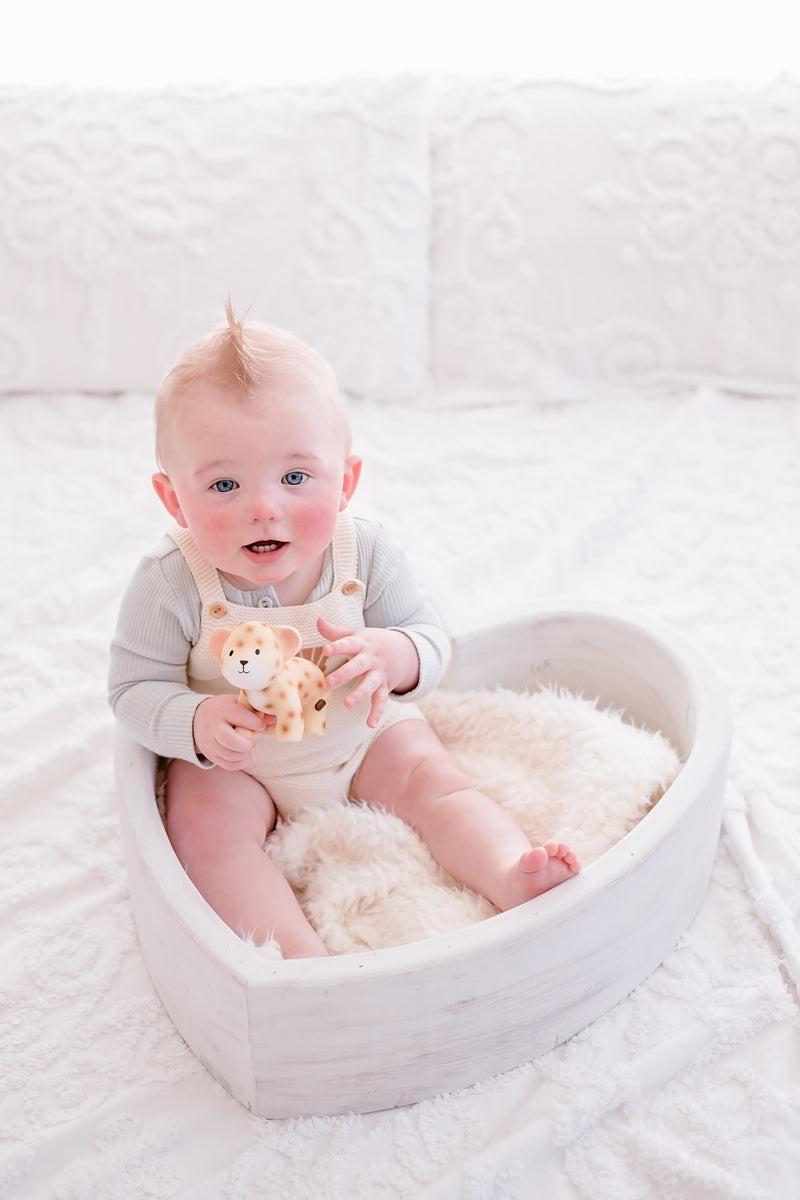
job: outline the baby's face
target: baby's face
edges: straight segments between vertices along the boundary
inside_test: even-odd
[[[170,431],[166,467],[169,474],[153,476],[157,493],[178,522],[189,529],[202,555],[241,589],[250,589],[287,580],[318,560],[333,537],[337,516],[356,487],[361,462],[355,455],[345,456],[345,428],[330,400],[319,395],[310,383],[297,382],[272,386],[265,398],[238,403],[214,387],[182,401],[179,418]]]

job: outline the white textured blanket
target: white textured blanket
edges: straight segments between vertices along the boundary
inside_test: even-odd
[[[5,474],[3,690],[0,699],[4,745],[0,765],[0,1195],[19,1200],[184,1200],[318,1200],[622,1200],[794,1200],[800,1175],[800,1022],[798,1018],[800,879],[800,585],[800,407],[794,400],[740,399],[704,390],[661,400],[453,409],[443,414],[365,404],[352,408],[355,447],[366,461],[354,511],[384,521],[406,547],[454,634],[516,615],[533,596],[538,609],[553,595],[640,611],[678,627],[715,665],[732,700],[735,741],[723,834],[707,897],[693,924],[661,967],[602,1019],[535,1061],[467,1089],[394,1111],[311,1120],[259,1120],[240,1107],[207,1073],[179,1037],[157,999],[139,953],[127,891],[113,785],[113,720],[105,699],[106,657],[122,589],[142,550],[161,534],[164,516],[149,488],[152,458],[149,397],[24,396],[0,400],[0,432]]]
[[[460,693],[437,691],[418,703],[441,740],[476,785],[511,814],[535,846],[551,839],[568,842],[586,866],[622,837],[661,795],[680,768],[679,758],[664,737],[625,723],[620,714],[599,709],[594,702],[553,688],[526,695],[499,688],[493,691]],[[332,954],[344,954],[405,943],[461,928],[498,912],[490,901],[461,886],[436,862],[415,831],[381,808],[359,804],[313,809],[279,825],[267,841],[267,851],[290,881],[303,909]]]

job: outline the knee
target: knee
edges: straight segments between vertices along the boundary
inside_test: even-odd
[[[179,857],[190,849],[195,853],[217,852],[229,844],[251,839],[261,845],[276,823],[277,812],[270,796],[258,781],[242,772],[206,771],[182,760],[173,760],[168,770],[165,791],[165,824],[168,837]]]
[[[449,753],[443,751],[426,754],[414,763],[408,775],[403,790],[404,805],[412,816],[420,807],[472,786],[470,779],[458,766]]]
[[[199,769],[179,760],[173,760],[168,770],[164,795],[165,809],[165,826],[168,838],[177,856],[185,867],[187,857],[195,858],[204,838],[208,812],[202,800],[202,781],[195,780],[192,771],[200,773]]]

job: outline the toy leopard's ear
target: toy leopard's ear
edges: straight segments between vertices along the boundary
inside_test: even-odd
[[[219,661],[221,658],[222,651],[231,631],[227,629],[215,629],[211,634],[209,640],[209,650],[213,657]]]
[[[295,627],[274,625],[270,627],[280,646],[286,660],[298,653],[302,646],[302,638],[299,632]]]

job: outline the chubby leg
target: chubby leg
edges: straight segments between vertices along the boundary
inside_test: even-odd
[[[384,730],[371,745],[352,784],[353,798],[383,805],[418,832],[436,859],[458,882],[487,897],[498,909],[505,910],[532,898],[566,880],[580,870],[575,854],[563,843],[549,842],[535,849],[517,824],[489,797],[473,787],[425,720],[407,719]]]
[[[218,915],[241,937],[251,932],[255,944],[262,944],[274,934],[286,958],[327,956],[327,949],[306,918],[287,880],[263,849],[264,840],[275,825],[277,815],[273,801],[261,783],[243,771],[205,770],[181,760],[173,760],[169,767],[166,786],[166,829],[175,853],[195,886]]]

